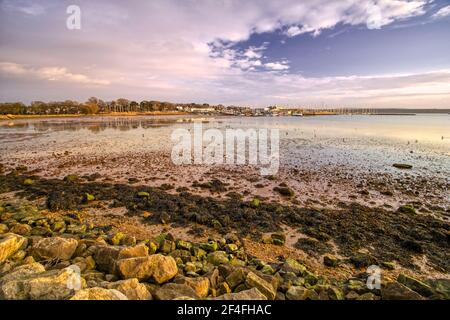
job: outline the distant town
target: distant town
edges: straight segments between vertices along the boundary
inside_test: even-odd
[[[356,108],[340,107],[327,108],[324,104],[321,108],[316,108],[305,106],[290,107],[279,105],[274,105],[261,108],[255,108],[248,106],[231,106],[190,103],[175,103],[145,100],[138,102],[122,98],[110,101],[104,101],[97,98],[93,97],[82,103],[71,100],[48,102],[34,101],[27,105],[21,102],[6,102],[0,103],[0,114],[2,117],[27,116],[74,115],[103,115],[126,114],[190,114],[257,117],[260,116],[303,116],[326,115],[356,114],[377,115],[383,114],[392,115],[413,115],[417,113],[450,113],[450,109],[404,109],[396,108],[384,109],[365,107]]]

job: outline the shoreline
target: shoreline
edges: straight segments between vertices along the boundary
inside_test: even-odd
[[[406,299],[448,299],[449,269],[446,245],[450,224],[400,208],[396,211],[374,210],[356,205],[333,211],[265,203],[245,202],[238,199],[221,200],[191,195],[181,190],[176,195],[168,194],[165,190],[85,181],[82,177],[68,176],[64,179],[44,179],[18,171],[0,176],[0,222],[2,230],[0,242],[13,239],[21,243],[29,238],[28,245],[18,251],[19,246],[0,263],[0,296],[5,299],[24,299],[49,298],[46,291],[39,293],[22,292],[27,286],[17,286],[18,290],[6,291],[11,280],[26,284],[29,279],[46,279],[49,286],[59,286],[56,278],[66,273],[70,264],[81,268],[82,289],[78,292],[53,289],[54,299],[76,299],[84,294],[100,291],[104,294],[113,294],[107,289],[116,288],[129,299],[150,299],[165,300],[187,295],[194,299],[302,300],[309,299],[353,300]],[[377,265],[382,269],[382,287],[371,290],[366,287],[366,267]],[[157,277],[134,272],[129,263],[147,263],[147,259],[159,259]],[[131,258],[115,260],[111,255],[114,250],[126,250]],[[436,267],[427,271],[418,266],[425,261],[432,262]],[[300,230],[302,235],[296,242],[291,239],[292,231]],[[136,297],[136,289],[129,290],[132,281],[142,294]],[[32,268],[24,279],[19,270]],[[238,223],[244,214],[247,224]],[[219,275],[218,279],[210,280],[213,274]]]
[[[184,112],[146,112],[142,113],[138,112],[116,112],[118,113],[86,114],[70,114],[38,115],[0,115],[0,121],[30,119],[43,119],[66,118],[77,118],[100,117],[113,117],[118,116],[123,117],[146,116],[166,116],[187,115],[191,114]]]

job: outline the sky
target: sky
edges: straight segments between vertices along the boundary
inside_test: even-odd
[[[49,101],[70,99],[84,101],[93,96],[106,100],[125,98],[132,100],[157,100],[175,102],[190,102],[260,107],[277,104],[293,107],[349,107],[450,108],[450,0],[161,0],[97,1],[79,0],[0,0],[0,101]],[[80,29],[69,29],[66,22],[74,17],[66,10],[72,4],[80,8]]]

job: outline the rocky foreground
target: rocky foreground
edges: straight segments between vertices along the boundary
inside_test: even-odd
[[[290,300],[321,299],[325,300],[434,299],[450,299],[450,279],[418,280],[402,273],[395,279],[381,278],[381,289],[369,289],[366,283],[368,275],[364,272],[356,274],[351,279],[339,280],[326,277],[306,268],[302,262],[289,258],[283,258],[277,263],[266,263],[247,254],[241,240],[237,235],[230,233],[219,239],[212,239],[205,243],[193,243],[175,239],[171,234],[157,234],[154,238],[138,241],[134,237],[121,233],[109,233],[104,228],[84,223],[80,216],[74,213],[53,217],[33,207],[18,207],[3,204],[0,208],[0,299],[10,299],[57,300],[61,299],[82,300],[174,300],[210,299],[227,300]],[[285,239],[283,234],[275,233],[271,237],[273,242],[282,245]],[[323,260],[327,267],[334,268],[338,262],[331,256]],[[365,266],[363,258],[360,263]]]

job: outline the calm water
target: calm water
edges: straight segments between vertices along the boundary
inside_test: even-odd
[[[282,117],[229,117],[209,118],[202,122],[205,128],[216,127],[220,129],[233,128],[280,128],[280,146],[281,164],[286,165],[302,165],[314,167],[322,165],[346,165],[353,166],[357,169],[394,170],[390,167],[395,161],[413,164],[421,172],[450,176],[450,115],[442,114],[436,115],[426,114],[413,116],[370,116],[366,115],[350,116]],[[17,161],[31,157],[43,157],[67,151],[82,156],[89,156],[99,154],[120,154],[124,153],[161,151],[170,154],[171,146],[170,134],[174,128],[181,127],[191,128],[193,121],[202,121],[202,119],[190,117],[98,117],[75,119],[30,120],[4,121],[0,122],[0,161]]]

